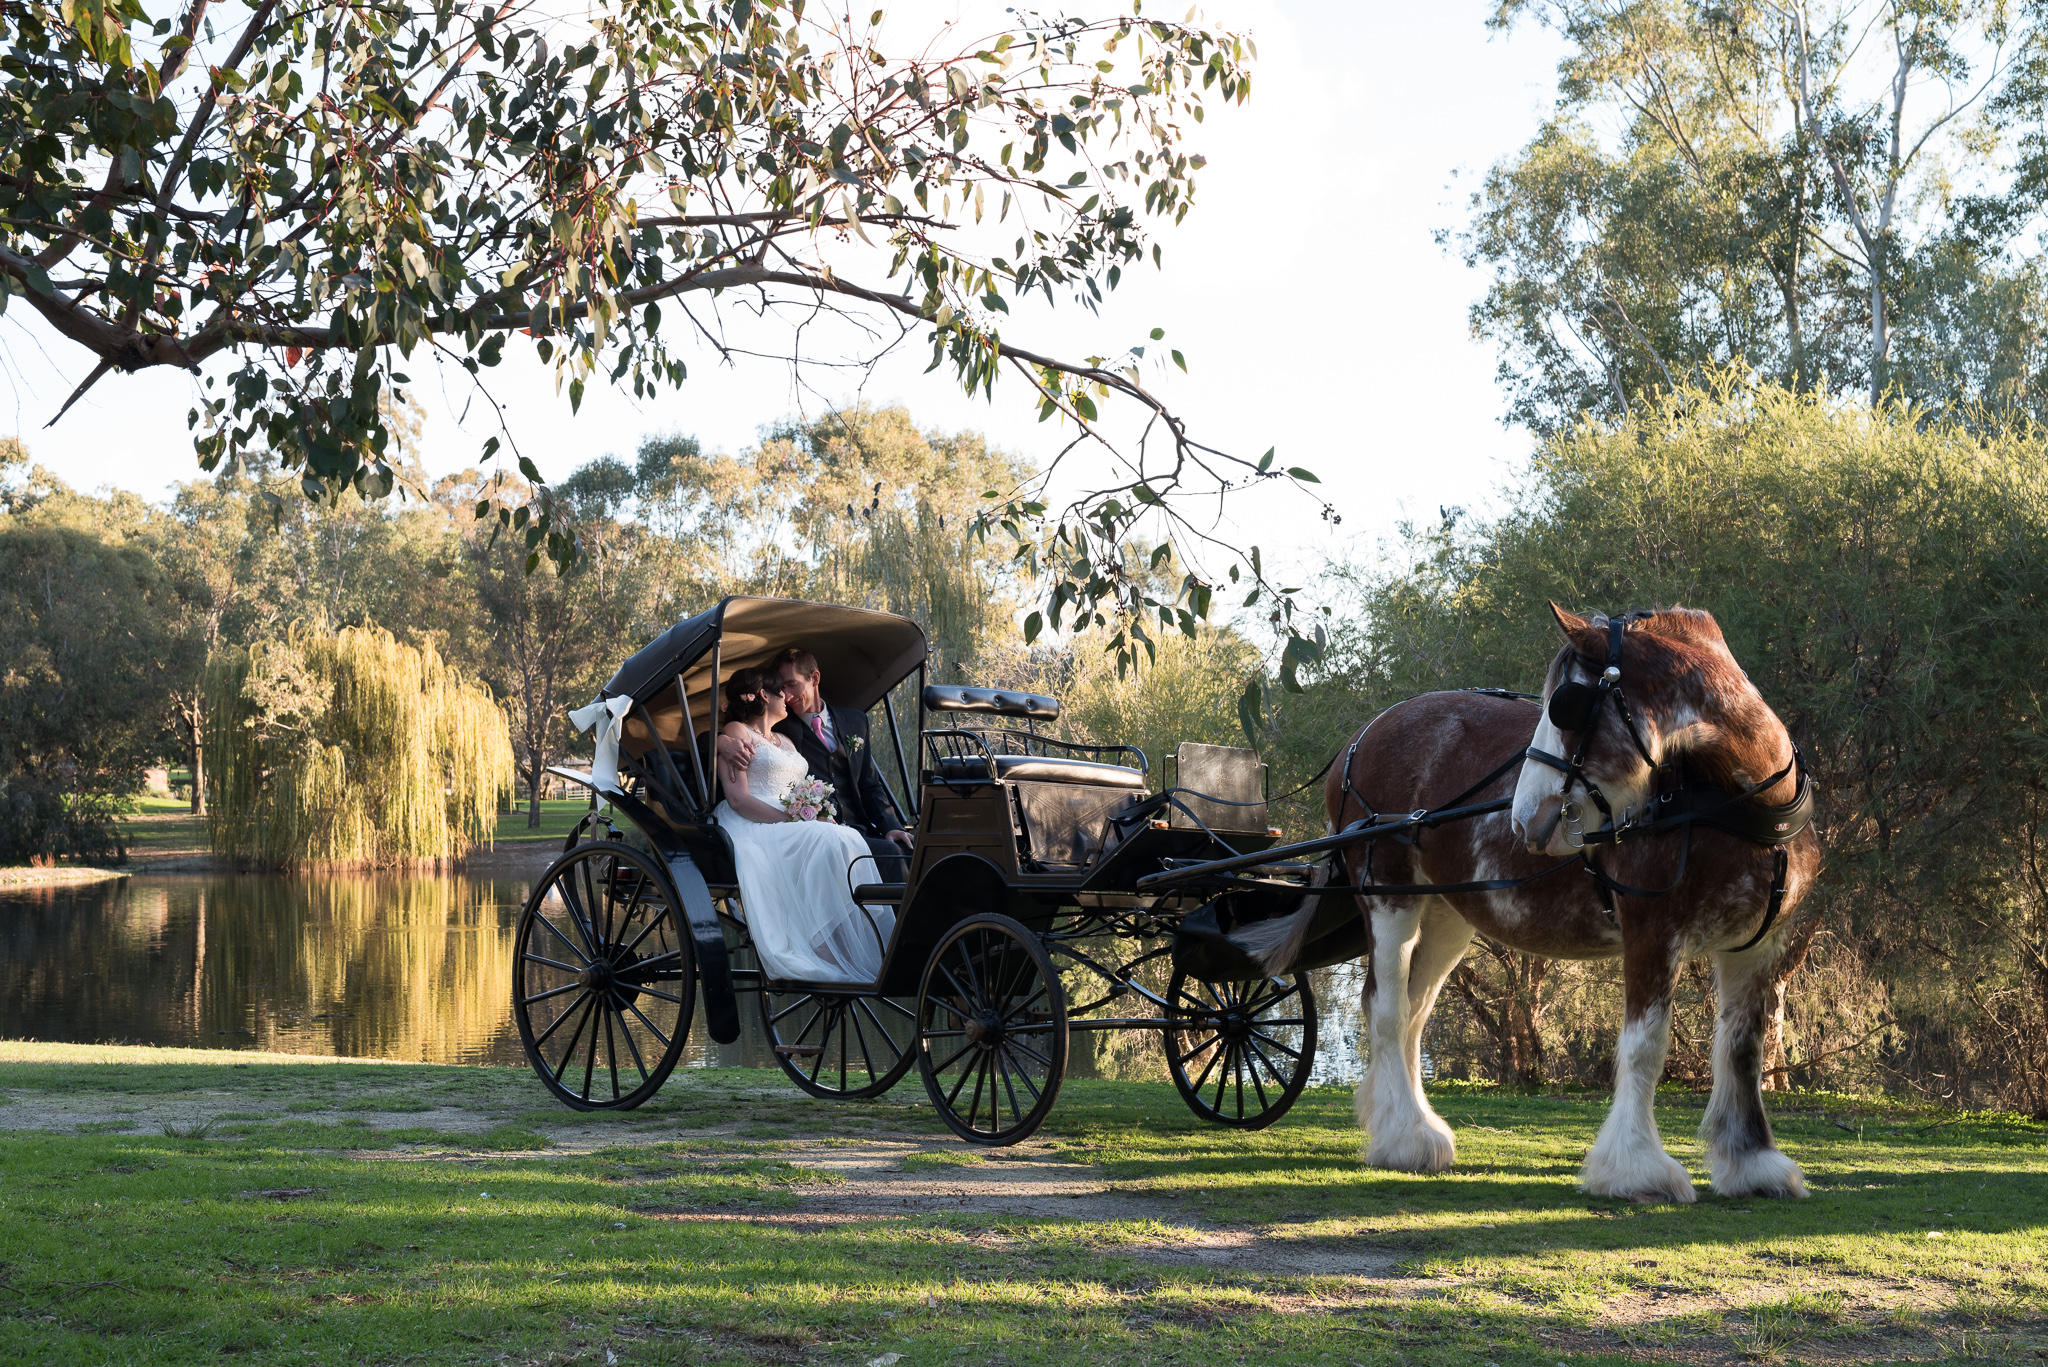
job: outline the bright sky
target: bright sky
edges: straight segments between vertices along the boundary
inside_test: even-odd
[[[1309,570],[1327,553],[1360,553],[1402,516],[1434,517],[1438,504],[1483,507],[1528,457],[1527,435],[1502,428],[1491,351],[1470,339],[1465,317],[1486,282],[1433,242],[1432,230],[1458,226],[1476,176],[1531,137],[1553,101],[1558,41],[1535,27],[1495,37],[1482,25],[1491,3],[1406,4],[1380,0],[1217,0],[1202,7],[1212,21],[1249,32],[1260,48],[1250,103],[1212,111],[1201,133],[1209,164],[1186,224],[1165,234],[1165,272],[1133,271],[1098,318],[1074,306],[1020,317],[1005,336],[1037,351],[1069,356],[1116,355],[1157,325],[1188,358],[1190,375],[1156,379],[1156,387],[1205,443],[1251,457],[1276,446],[1280,463],[1315,470],[1344,524],[1332,533],[1305,500],[1273,489],[1232,511],[1227,533],[1265,546],[1269,564]],[[739,451],[776,419],[858,397],[905,404],[924,427],[981,429],[1000,445],[1044,461],[1065,442],[1055,424],[1040,425],[1021,385],[999,383],[994,402],[962,395],[943,371],[923,374],[929,351],[917,343],[885,361],[860,389],[801,389],[771,360],[725,366],[706,348],[690,354],[686,388],[642,404],[595,383],[576,417],[539,362],[508,355],[496,375],[521,447],[552,479],[605,452],[629,457],[644,433],[682,430],[712,450]],[[18,430],[36,459],[78,487],[121,487],[155,498],[198,473],[185,424],[194,382],[170,370],[106,378],[53,429],[42,428],[92,362],[17,306],[0,319],[0,430]],[[478,412],[459,422],[462,391],[413,366],[416,391],[428,408],[424,453],[434,474],[471,464],[492,426]],[[1000,6],[916,0],[890,7],[887,37],[914,32]],[[976,36],[994,25],[971,17],[962,26]]]

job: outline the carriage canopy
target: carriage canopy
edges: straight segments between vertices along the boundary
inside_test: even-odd
[[[794,646],[810,651],[818,659],[825,701],[866,711],[924,663],[928,646],[921,628],[909,618],[874,610],[777,598],[728,597],[711,609],[680,622],[628,658],[602,690],[598,703],[576,715],[580,725],[613,700],[614,716],[624,712],[623,699],[640,705],[622,719],[616,744],[633,756],[651,749],[653,735],[672,748],[686,748],[685,732],[709,729],[718,687],[736,669],[766,665],[783,649]]]

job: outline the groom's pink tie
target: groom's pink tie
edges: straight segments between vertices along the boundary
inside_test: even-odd
[[[815,714],[809,719],[811,728],[821,744],[825,741],[824,731],[824,720],[823,713]]]

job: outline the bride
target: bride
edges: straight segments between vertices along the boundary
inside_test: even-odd
[[[787,813],[792,786],[810,777],[805,759],[772,728],[787,715],[779,680],[765,670],[736,670],[726,686],[726,733],[752,739],[754,757],[744,770],[723,758],[720,763],[726,796],[714,813],[732,843],[749,935],[767,973],[777,979],[813,982],[873,982],[880,977],[883,949],[895,921],[892,907],[865,908],[852,899],[849,884],[880,881],[865,837],[828,819],[798,820]]]

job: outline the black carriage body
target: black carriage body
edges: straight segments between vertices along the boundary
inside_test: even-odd
[[[1299,904],[1307,866],[1251,867],[1216,881],[1180,878],[1170,890],[1141,890],[1140,879],[1268,849],[1279,833],[1267,827],[1262,767],[1253,751],[1183,745],[1175,781],[1151,792],[1146,756],[1131,746],[1076,744],[1040,730],[1060,715],[1056,700],[1018,691],[925,684],[926,641],[916,623],[887,613],[778,599],[730,598],[668,630],[627,660],[600,694],[596,772],[555,771],[598,791],[664,861],[674,905],[688,928],[710,1036],[721,1043],[738,1037],[740,995],[757,993],[777,1058],[799,1085],[819,1096],[871,1095],[896,1081],[909,1061],[889,1033],[906,1000],[918,1000],[919,1043],[981,1028],[931,993],[937,957],[970,946],[1010,946],[1055,1004],[1062,1061],[1067,1028],[1155,1028],[1167,1038],[1170,1071],[1198,1113],[1227,1124],[1270,1124],[1300,1090],[1313,1052],[1313,1019],[1304,979],[1284,992],[1241,982],[1203,997],[1183,971],[1163,998],[1129,976],[1159,949],[1121,966],[1105,965],[1079,946],[1092,938],[1168,934],[1191,911],[1205,924],[1279,912]],[[819,658],[827,703],[883,713],[903,803],[916,820],[907,882],[854,888],[856,901],[897,911],[877,983],[784,983],[746,966],[745,912],[730,843],[712,814],[720,798],[712,741],[720,727],[719,687],[736,669],[766,664],[787,645],[800,645]],[[1265,1014],[1292,1028],[1285,1011],[1303,1007],[1310,1017],[1283,1100],[1246,1109],[1241,1074],[1234,1120],[1221,1088],[1206,1094],[1230,1022]],[[1051,1098],[1027,1078],[1001,1078],[1013,1094],[1020,1079],[1031,1093],[1009,1128],[978,1119],[984,1081],[993,1106],[1000,1066],[975,1082],[973,1114],[961,1113],[964,1078],[944,1097],[939,1061],[919,1052],[928,1088],[955,1131],[980,1142],[1011,1142],[1036,1126]],[[1049,950],[1108,979],[1108,995],[1081,1012],[1133,993],[1150,1002],[1150,1015],[1067,1019],[1058,973],[1044,973]],[[900,717],[890,694],[914,677],[914,717]],[[529,919],[551,889],[552,868],[529,903]],[[1053,1028],[1039,1011],[1016,1039]],[[837,1049],[837,1085],[820,1076]],[[573,862],[581,827],[556,867]],[[851,1081],[846,1070],[850,1050],[861,1055]]]

